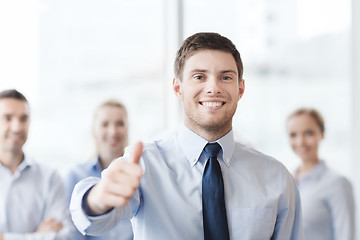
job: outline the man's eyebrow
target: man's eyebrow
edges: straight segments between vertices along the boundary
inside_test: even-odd
[[[209,71],[205,69],[194,69],[190,72],[193,73],[199,72],[201,73],[205,73]],[[229,69],[230,70],[226,70],[220,71],[221,74],[228,73],[238,74],[237,71]]]
[[[194,69],[190,72],[192,73],[196,73],[199,72],[204,73],[209,71],[205,69]]]
[[[232,70],[224,70],[220,72],[221,74],[228,73],[232,73],[237,75],[238,73],[236,71]]]

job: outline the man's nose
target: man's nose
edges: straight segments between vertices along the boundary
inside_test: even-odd
[[[25,124],[20,120],[18,119],[13,119],[11,122],[11,130],[15,132],[19,132],[19,131],[23,130]]]
[[[206,93],[211,94],[217,94],[221,92],[220,84],[220,80],[219,80],[215,77],[210,77],[207,79],[206,86]]]

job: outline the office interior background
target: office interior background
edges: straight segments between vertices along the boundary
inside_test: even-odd
[[[24,149],[28,155],[63,172],[76,163],[87,160],[95,151],[91,131],[93,111],[100,102],[109,98],[115,98],[124,102],[128,108],[130,143],[140,140],[147,141],[172,133],[182,122],[181,106],[172,91],[173,63],[176,51],[185,38],[196,32],[205,31],[217,32],[230,38],[240,51],[244,64],[245,93],[239,104],[232,124],[237,139],[281,161],[292,172],[300,161],[292,152],[286,135],[285,122],[287,115],[297,107],[308,106],[317,108],[325,116],[326,134],[320,149],[320,156],[331,167],[351,180],[356,194],[357,209],[359,209],[360,176],[357,172],[360,168],[360,98],[360,2],[355,0],[180,0],[117,0],[107,1],[77,0],[0,0],[0,89],[15,88],[26,94],[31,106],[31,124],[29,137]]]

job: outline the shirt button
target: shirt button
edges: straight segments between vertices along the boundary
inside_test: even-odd
[[[228,163],[230,162],[230,159],[226,158],[225,162],[226,160],[226,163]]]

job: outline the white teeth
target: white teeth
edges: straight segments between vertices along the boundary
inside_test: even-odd
[[[220,102],[203,102],[203,106],[204,105],[208,107],[218,107],[222,105],[222,103]]]

